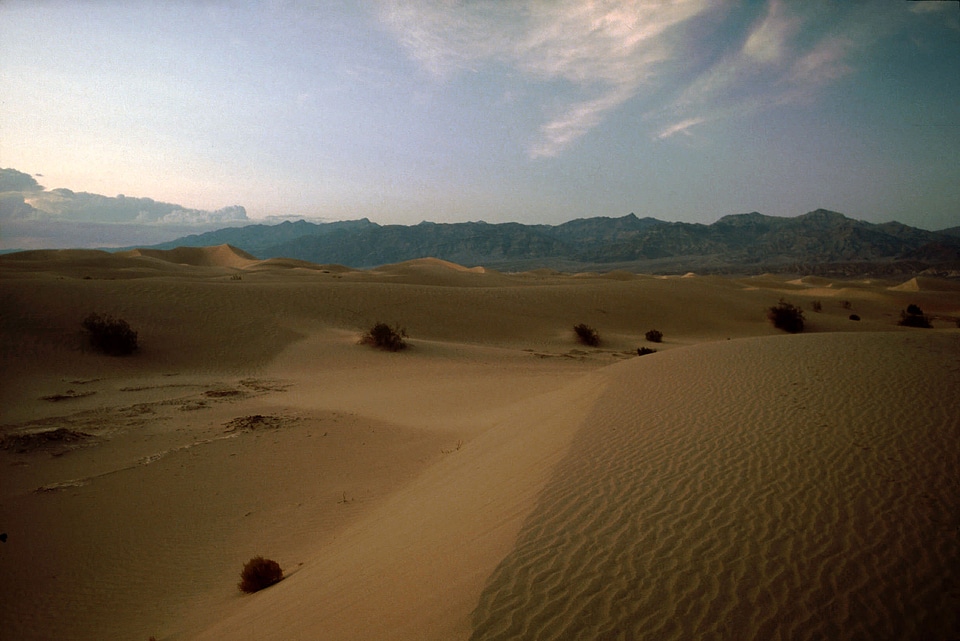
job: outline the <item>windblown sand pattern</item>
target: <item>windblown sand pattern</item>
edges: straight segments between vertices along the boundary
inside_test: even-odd
[[[711,344],[638,359],[609,368],[610,384],[529,516],[512,551],[492,574],[474,613],[473,639],[944,639],[960,637],[960,343],[955,335],[890,334],[758,338]]]

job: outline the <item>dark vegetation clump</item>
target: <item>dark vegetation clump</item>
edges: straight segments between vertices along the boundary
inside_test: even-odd
[[[804,327],[804,318],[802,309],[787,302],[781,299],[777,305],[769,308],[767,315],[776,328],[792,333],[799,333],[803,331]]]
[[[241,574],[241,580],[238,584],[238,588],[244,593],[253,593],[266,588],[282,580],[283,576],[282,570],[277,562],[258,556],[249,560],[243,567]]]
[[[0,437],[0,449],[11,451],[18,453],[24,453],[47,449],[58,450],[65,446],[77,445],[87,442],[93,438],[90,434],[61,427],[55,429],[24,433],[10,434]]]
[[[901,312],[901,318],[898,324],[902,326],[921,328],[932,328],[931,318],[924,314],[921,308],[915,304],[910,304],[906,309]]]
[[[818,300],[812,302],[812,308],[814,312],[818,313],[822,312],[822,303]]]
[[[854,321],[860,321],[861,319],[859,315],[855,314],[852,314],[849,316],[849,320]]]
[[[137,332],[133,331],[125,320],[113,318],[109,315],[102,315],[92,312],[82,323],[82,328],[88,332],[92,346],[99,351],[109,355],[118,356],[128,355],[137,349]]]
[[[407,336],[405,329],[399,326],[391,327],[385,323],[377,322],[363,337],[360,342],[363,344],[371,345],[377,348],[389,351],[399,351],[407,347],[407,343],[404,340]]]
[[[229,433],[240,431],[256,431],[268,429],[273,430],[278,429],[283,426],[284,420],[278,416],[266,416],[258,414],[235,418],[225,424],[225,431]]]
[[[662,343],[663,335],[661,331],[654,329],[646,332],[645,337],[647,341],[655,343]]]
[[[595,347],[599,346],[600,342],[599,336],[596,329],[582,323],[575,326],[574,329],[579,341],[583,344],[588,346]]]
[[[637,349],[638,356],[648,355],[649,354],[656,353],[658,350],[650,348],[644,346]]]

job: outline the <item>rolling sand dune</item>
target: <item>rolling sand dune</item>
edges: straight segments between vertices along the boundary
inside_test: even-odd
[[[925,279],[907,292],[893,282],[779,278],[655,277],[631,274],[496,273],[426,259],[367,271],[282,260],[259,261],[226,246],[165,252],[27,252],[0,257],[0,516],[0,574],[9,588],[0,602],[0,636],[18,639],[583,639],[960,638],[960,476],[960,329],[960,292],[948,283]],[[128,359],[103,356],[90,349],[79,323],[91,310],[124,318],[139,334],[140,350]],[[287,578],[266,591],[244,596],[235,588],[242,563],[259,554],[278,560]],[[357,344],[360,334],[378,320],[407,327],[411,349],[386,354]],[[807,334],[787,337],[770,326],[764,310],[782,298],[811,309]],[[899,313],[912,302],[934,316],[934,331],[897,327]],[[599,349],[576,344],[571,327],[581,321],[599,329]],[[665,342],[650,346],[643,334],[656,327]],[[641,344],[660,351],[638,359]]]
[[[122,256],[136,257],[143,256],[158,259],[173,263],[194,266],[234,267],[240,268],[248,266],[258,262],[255,257],[237,248],[227,245],[196,248],[190,247],[181,247],[170,250],[138,249],[118,254]]]

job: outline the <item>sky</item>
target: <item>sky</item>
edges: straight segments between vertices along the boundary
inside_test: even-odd
[[[894,220],[931,230],[960,225],[960,2],[894,0],[641,0],[633,1],[395,0],[230,2],[215,0],[0,0],[0,166],[31,174],[44,187],[178,203],[185,211],[217,211],[239,204],[250,221],[289,219],[339,220],[366,217],[381,224],[474,221],[558,224],[579,217],[638,215],[673,221],[711,223],[725,215],[752,212],[793,217],[821,207],[874,223]],[[71,212],[58,212],[44,222],[70,221]],[[89,209],[78,222],[99,223]]]

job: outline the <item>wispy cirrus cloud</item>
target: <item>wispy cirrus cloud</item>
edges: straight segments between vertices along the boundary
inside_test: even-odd
[[[739,6],[716,0],[476,0],[382,0],[380,18],[409,54],[425,71],[442,80],[461,72],[478,70],[487,65],[501,65],[535,82],[565,81],[567,100],[544,107],[544,120],[527,151],[531,158],[555,157],[604,121],[607,116],[631,100],[638,100],[637,106],[652,138],[662,140],[681,134],[691,135],[695,127],[755,113],[772,107],[815,99],[823,88],[855,73],[857,56],[917,13],[913,7],[789,2],[785,0]],[[697,23],[694,29],[677,28]]]
[[[673,136],[679,134],[691,135],[690,129],[705,122],[707,119],[700,117],[693,117],[673,124],[667,127],[656,134],[655,138],[659,140],[665,139]]]
[[[773,0],[769,5],[765,16],[749,34],[742,48],[741,55],[745,58],[759,63],[776,64],[788,55],[788,47],[790,39],[795,35],[799,28],[800,22],[796,16],[790,15],[782,3],[778,0]]]
[[[600,123],[606,115],[637,95],[654,76],[656,65],[672,56],[672,46],[666,35],[676,26],[709,9],[714,3],[701,0],[647,1],[598,0],[590,2],[575,0],[544,2],[499,1],[463,2],[438,1],[408,2],[388,0],[382,4],[381,19],[415,60],[427,71],[440,79],[491,62],[505,64],[538,81],[567,81],[584,96],[550,114],[527,151],[532,158],[555,156]]]
[[[856,69],[853,60],[858,52],[865,50],[889,30],[894,14],[889,11],[865,12],[862,7],[851,10],[816,11],[803,4],[771,0],[762,14],[748,24],[742,36],[743,45],[722,56],[687,83],[678,96],[649,118],[662,124],[653,138],[662,139],[690,128],[690,124],[739,117],[776,106],[812,100],[826,86],[854,73]]]

